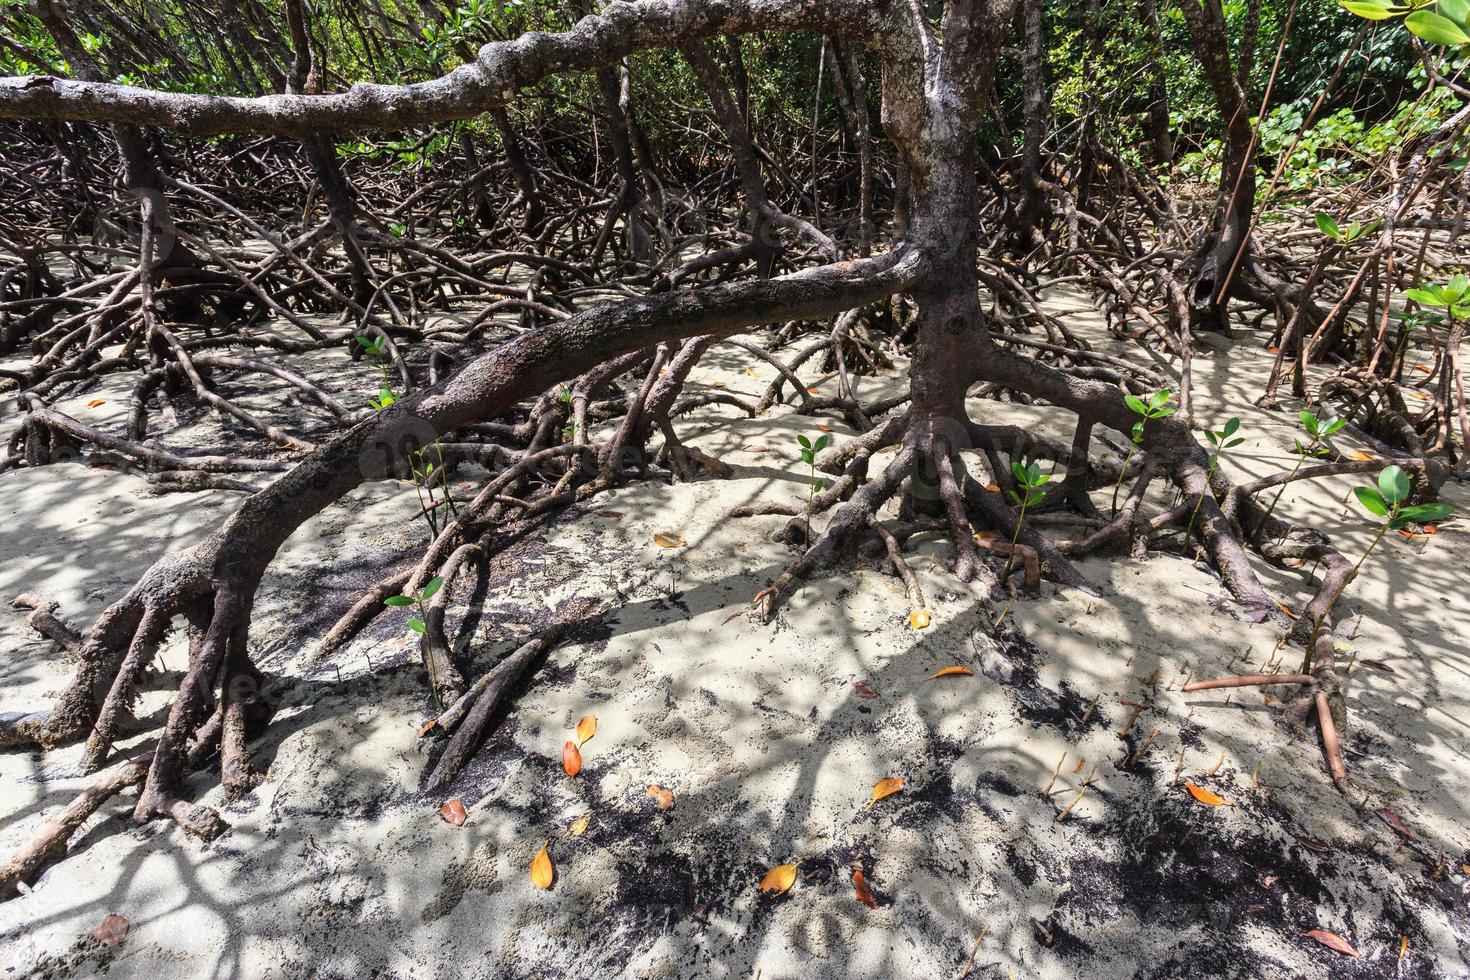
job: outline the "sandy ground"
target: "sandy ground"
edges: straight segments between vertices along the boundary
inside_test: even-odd
[[[1211,572],[1174,555],[1084,563],[1083,572],[1117,594],[1102,598],[1051,587],[1013,607],[1014,631],[986,637],[997,606],[945,572],[951,548],[939,539],[914,543],[933,624],[915,632],[901,584],[870,561],[843,565],[806,585],[765,628],[738,614],[792,556],[767,538],[781,519],[729,520],[736,505],[805,496],[794,437],[825,422],[781,408],[752,421],[712,408],[682,422],[693,443],[736,467],[733,480],[623,489],[513,545],[453,598],[463,659],[475,676],[573,598],[593,597],[612,610],[602,627],[555,649],[453,790],[470,814],[456,829],[417,786],[437,746],[416,736],[431,710],[399,616],[385,616],[340,656],[321,661],[312,642],[364,586],[423,546],[411,489],[377,482],[311,522],[287,545],[259,599],[252,635],[259,663],[284,679],[284,706],[257,751],[269,779],[238,803],[226,803],[211,772],[195,777],[203,800],[221,808],[233,832],[205,845],[164,824],[132,825],[122,800],[105,807],[25,896],[0,903],[0,966],[5,976],[220,977],[958,977],[969,963],[975,977],[1470,977],[1466,747],[1470,530],[1462,519],[1428,540],[1391,539],[1345,598],[1343,638],[1357,658],[1348,680],[1348,763],[1370,809],[1358,811],[1332,789],[1314,739],[1288,732],[1259,692],[1181,695],[1183,681],[1300,656],[1277,648],[1286,620],[1255,623],[1208,598],[1225,594]],[[68,464],[0,476],[0,597],[31,590],[55,597],[72,623],[87,623],[159,555],[197,539],[239,499],[231,493],[152,495],[138,478]],[[1251,407],[1271,358],[1249,337],[1195,362],[1203,423],[1241,416],[1247,442],[1227,465],[1239,476],[1289,465],[1294,417]],[[0,754],[0,851],[11,849],[82,786],[75,751]],[[0,609],[0,711],[42,709],[64,683],[70,664],[7,607]],[[1315,525],[1353,556],[1370,540],[1344,478],[1288,492],[1280,512]],[[724,345],[704,360],[694,380],[757,396],[771,370]],[[973,414],[1071,436],[1056,413],[985,402]],[[561,773],[561,746],[583,715],[599,719],[577,780]],[[1300,572],[1259,568],[1265,582],[1295,611],[1309,595]],[[766,869],[799,860],[799,882],[779,900],[757,894]],[[111,912],[128,917],[132,932],[112,951],[86,937]],[[526,870],[546,841],[558,872],[551,891],[535,889]],[[347,397],[371,381],[340,364],[314,366]],[[1302,935],[1320,927],[1345,936],[1363,955],[1349,960]],[[853,861],[864,868],[881,905],[859,905],[848,879]],[[178,673],[162,672],[143,706],[157,719]],[[1103,340],[1092,311],[1061,299],[1074,328]],[[120,422],[122,393],[95,410],[63,405],[90,420]],[[868,808],[873,784],[896,775],[904,790]],[[1214,808],[1193,801],[1186,779],[1234,802]],[[902,382],[897,376],[859,381],[868,397]],[[649,783],[676,794],[672,810],[655,808]],[[1400,817],[1412,840],[1372,813],[1383,806]],[[655,532],[682,535],[684,548],[657,548]],[[1452,484],[1445,497],[1466,511],[1470,493]],[[925,680],[954,663],[975,675]],[[162,660],[174,672],[185,662],[177,645]],[[574,839],[567,827],[586,814],[590,829]],[[1096,775],[1065,821],[1056,817]]]

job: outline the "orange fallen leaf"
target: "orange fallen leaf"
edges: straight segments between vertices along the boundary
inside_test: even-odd
[[[418,733],[418,737],[422,739],[438,725],[438,718],[434,717],[427,720],[421,727]]]
[[[825,432],[831,432],[835,431],[835,427],[831,425],[824,424],[820,424],[815,427],[820,431]]]
[[[810,394],[815,395],[820,394],[820,389],[815,386],[808,386],[807,391]]]
[[[998,533],[991,531],[980,531],[973,534],[974,540],[981,543],[992,543],[999,539]]]
[[[1266,352],[1273,354],[1280,354],[1280,347],[1268,347]]]
[[[904,783],[903,777],[889,777],[879,781],[873,788],[870,805],[879,801],[902,790]]]
[[[925,679],[930,680],[942,677],[955,676],[973,676],[974,672],[969,668],[959,665],[953,665],[940,669]]]
[[[597,725],[597,721],[596,716],[586,716],[577,722],[576,731],[579,747],[594,737]]]
[[[1000,492],[1000,486],[993,482],[985,484],[984,489],[989,492]]]
[[[672,792],[657,784],[650,784],[647,788],[647,793],[654,801],[658,809],[665,810],[673,808],[675,804],[675,798]]]
[[[854,868],[852,872],[852,881],[856,897],[858,901],[872,909],[877,909],[879,905],[875,896],[867,882],[863,872],[860,868]]]
[[[1358,450],[1349,455],[1349,458],[1356,461],[1374,461],[1378,458],[1372,454],[1362,450]]]
[[[467,812],[461,800],[455,797],[441,806],[441,818],[455,827],[462,826],[467,822]]]
[[[92,937],[105,947],[110,948],[116,947],[128,933],[130,926],[129,920],[124,916],[117,914],[109,914],[92,933]]]
[[[530,869],[530,876],[532,883],[537,887],[548,891],[551,887],[556,873],[548,852],[549,842],[548,840],[534,857]]]
[[[1216,806],[1227,805],[1231,802],[1216,794],[1191,782],[1186,781],[1184,785],[1197,802],[1209,806]]]
[[[930,625],[931,620],[931,616],[929,612],[925,610],[914,610],[909,614],[908,621],[909,625],[912,629],[919,630],[926,628]]]
[[[1428,366],[1422,365],[1414,365],[1414,369],[1428,375],[1432,373],[1432,371]]]
[[[1376,811],[1378,816],[1395,830],[1407,838],[1413,840],[1418,840],[1417,836],[1397,813],[1386,808]]]
[[[576,838],[581,836],[587,831],[592,816],[589,814],[579,818],[570,825],[568,832],[571,837]]]
[[[562,763],[565,771],[569,777],[576,777],[582,767],[582,759],[576,743],[569,741],[564,746]]]
[[[1327,930],[1319,929],[1307,931],[1304,935],[1315,940],[1320,944],[1350,957],[1360,957],[1358,951],[1344,939],[1336,934]]]
[[[759,884],[759,890],[764,894],[774,897],[782,895],[790,889],[796,880],[798,867],[798,863],[790,863],[777,866],[768,871]]]
[[[670,533],[659,532],[654,534],[653,540],[656,545],[662,548],[670,549],[684,547],[686,543],[682,536]]]
[[[857,695],[864,699],[875,699],[879,697],[879,692],[869,684],[863,681],[854,681],[853,686]]]
[[[90,401],[85,405],[89,409],[93,409],[105,404],[105,399],[98,398]]]
[[[1296,620],[1300,618],[1299,615],[1293,612],[1283,603],[1277,601],[1278,608],[1291,619]]]
[[[715,381],[711,382],[710,386],[714,388],[723,388],[727,386],[727,383],[723,381]]]

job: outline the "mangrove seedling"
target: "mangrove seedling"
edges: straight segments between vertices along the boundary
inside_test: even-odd
[[[1128,466],[1136,451],[1143,443],[1146,423],[1151,420],[1160,419],[1174,414],[1175,409],[1166,407],[1172,395],[1170,389],[1162,389],[1149,395],[1147,401],[1132,394],[1125,395],[1125,402],[1131,411],[1141,418],[1134,424],[1131,431],[1131,445],[1122,465],[1119,476],[1114,488],[1111,511],[1115,517],[1117,512],[1117,497]]]
[[[1440,502],[1404,507],[1403,503],[1411,493],[1411,482],[1407,473],[1398,465],[1389,465],[1379,472],[1376,487],[1360,486],[1354,488],[1354,493],[1361,506],[1371,514],[1381,519],[1374,537],[1369,546],[1343,579],[1320,615],[1315,619],[1302,670],[1304,674],[1309,672],[1316,638],[1325,620],[1349,583],[1353,581],[1361,568],[1389,531],[1398,530],[1410,524],[1427,524],[1444,520],[1454,512],[1450,505]]]
[[[395,595],[384,600],[385,605],[392,607],[416,606],[417,615],[410,616],[407,623],[409,629],[423,637],[427,636],[427,603],[441,588],[444,580],[442,576],[436,576],[428,581],[416,595]],[[436,702],[442,710],[432,652],[426,652],[425,659],[430,675],[431,687]]]
[[[1018,461],[1012,461],[1011,466],[1012,474],[1016,481],[1018,489],[1009,491],[1010,496],[1019,509],[1013,536],[1010,543],[1012,552],[1008,559],[1002,581],[1010,573],[1014,559],[1014,550],[1018,540],[1020,529],[1028,508],[1042,501],[1045,496],[1044,487],[1051,481],[1053,474],[1041,474],[1039,464],[1033,462],[1024,465]]]
[[[823,489],[824,483],[815,477],[815,455],[824,449],[830,442],[828,435],[822,434],[814,441],[810,440],[804,435],[798,435],[797,440],[800,450],[801,459],[809,466],[808,498],[805,517],[806,529],[806,539],[808,543],[812,540],[811,527],[811,519],[815,493]]]
[[[1240,427],[1240,420],[1233,417],[1227,421],[1222,430],[1206,430],[1206,437],[1211,447],[1209,454],[1204,492],[1210,492],[1210,483],[1216,472],[1223,452],[1244,442],[1242,437],[1235,436]],[[1186,549],[1189,537],[1203,499],[1204,493],[1200,493],[1197,499],[1185,532]]]
[[[1297,461],[1262,518],[1260,527],[1265,527],[1287,488],[1294,479],[1308,457],[1321,457],[1331,452],[1330,437],[1347,424],[1345,419],[1331,416],[1320,420],[1312,411],[1304,410],[1298,415],[1303,426],[1310,439],[1304,445],[1299,437],[1294,438]]]

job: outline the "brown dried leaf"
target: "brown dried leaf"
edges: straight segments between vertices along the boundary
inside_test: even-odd
[[[827,424],[820,424],[816,426],[817,430],[829,433],[835,431],[835,427]]]
[[[582,759],[576,743],[568,740],[564,746],[562,763],[565,771],[569,777],[576,777],[582,767]]]
[[[987,492],[999,492],[1001,488],[998,484],[992,482],[985,485],[984,488]]]
[[[659,532],[654,534],[653,540],[656,545],[662,548],[670,549],[684,547],[686,543],[683,537],[677,534],[671,533]]]
[[[1360,957],[1358,951],[1344,939],[1336,934],[1327,930],[1319,929],[1307,931],[1304,935],[1315,940],[1320,944],[1350,957]]]
[[[467,812],[461,800],[456,798],[448,801],[441,808],[441,817],[447,822],[456,827],[465,825],[468,817]]]
[[[1196,801],[1207,806],[1216,806],[1227,805],[1231,802],[1218,795],[1191,782],[1187,781],[1183,784]]]
[[[109,914],[92,933],[92,937],[106,948],[114,948],[124,939],[130,929],[130,921],[125,917],[118,914]]]
[[[1358,450],[1350,454],[1348,458],[1357,461],[1374,461],[1378,458],[1372,454],[1362,450]]]
[[[1295,840],[1307,849],[1317,853],[1331,853],[1331,847],[1325,843],[1310,837],[1299,835],[1293,835]]]
[[[852,880],[857,900],[871,909],[877,909],[879,905],[875,896],[867,882],[863,872],[860,868],[854,868],[852,872]]]
[[[654,801],[658,809],[665,810],[673,808],[675,804],[675,798],[672,792],[657,784],[650,784],[647,788],[647,793]]]
[[[605,510],[597,512],[597,515],[603,517],[611,519],[619,519],[624,517],[626,513],[616,510]]]
[[[879,781],[874,787],[872,793],[872,799],[874,803],[898,792],[903,788],[904,784],[902,777],[889,777]]]
[[[789,863],[776,866],[766,873],[759,885],[759,889],[763,894],[773,897],[780,896],[789,890],[796,881],[798,868],[798,863]]]
[[[587,716],[579,720],[576,727],[576,733],[579,747],[595,736],[597,723],[596,716]]]
[[[556,873],[548,852],[549,840],[543,846],[534,857],[530,869],[530,879],[535,886],[544,890],[550,890]]]
[[[438,724],[438,717],[433,717],[424,722],[418,733],[418,737],[421,739],[427,736]]]
[[[749,444],[742,447],[744,452],[755,454],[763,453],[768,451],[768,447],[757,444]]]
[[[959,665],[953,665],[942,668],[925,679],[931,680],[943,677],[954,676],[973,676],[974,672],[969,668]]]
[[[85,405],[89,409],[94,409],[106,403],[105,399],[98,398],[90,401]]]
[[[879,698],[879,692],[869,684],[863,681],[854,681],[853,686],[857,695],[862,698],[870,700]]]
[[[1395,830],[1410,840],[1418,840],[1417,835],[1413,832],[1399,815],[1387,808],[1376,810],[1377,816]]]
[[[1375,669],[1384,672],[1392,674],[1397,672],[1392,667],[1387,664],[1377,660],[1364,658],[1359,658],[1358,663]]]

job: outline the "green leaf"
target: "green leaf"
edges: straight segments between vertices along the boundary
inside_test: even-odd
[[[1378,477],[1378,484],[1385,500],[1391,504],[1399,503],[1408,497],[1411,487],[1410,479],[1403,469],[1396,465],[1389,465],[1382,470]]]
[[[1011,470],[1014,477],[1019,484],[1023,486],[1029,485],[1027,466],[1019,461],[1013,461],[1011,464]]]
[[[1334,218],[1330,215],[1324,212],[1318,212],[1315,217],[1316,224],[1319,229],[1325,236],[1335,239],[1341,237],[1341,232],[1339,226]],[[1383,19],[1381,18],[1368,18],[1371,19]]]
[[[1437,9],[1440,14],[1463,27],[1470,21],[1470,5],[1463,0],[1438,0]]]
[[[1420,10],[1412,13],[1406,17],[1404,23],[1410,32],[1430,43],[1449,46],[1457,46],[1470,43],[1470,36],[1453,21],[1442,15],[1426,10]]]
[[[1155,418],[1164,418],[1175,414],[1176,409],[1172,408],[1154,408],[1150,417]]]
[[[1239,418],[1233,417],[1226,423],[1222,433],[1223,436],[1227,437],[1232,435],[1239,430],[1241,424]]]
[[[1217,444],[1219,438],[1214,430],[1206,430],[1206,439],[1213,445]]]
[[[436,576],[429,581],[423,588],[421,598],[426,601],[433,597],[442,587],[444,582],[443,576]]]
[[[1444,302],[1443,297],[1438,288],[1434,286],[1427,286],[1420,288],[1407,289],[1404,294],[1406,298],[1413,300],[1425,306],[1442,306],[1449,305]]]
[[[1438,522],[1449,518],[1453,513],[1453,506],[1443,503],[1431,503],[1404,508],[1399,513],[1400,517],[1410,522],[1423,525]]]
[[[1302,411],[1299,417],[1304,427],[1309,434],[1315,437],[1319,435],[1319,421],[1316,415],[1309,411]]]
[[[801,449],[800,454],[802,461],[808,464],[813,464],[813,456],[810,449]]]
[[[422,635],[426,635],[426,626],[423,620],[413,617],[408,620],[407,624],[411,630]]]
[[[1028,486],[1038,486],[1048,482],[1042,478],[1039,463],[1033,462],[1026,466],[1027,481],[1026,482]]]
[[[1354,493],[1362,506],[1373,514],[1380,516],[1387,516],[1389,509],[1381,494],[1373,487],[1360,486],[1354,488]]]
[[[813,447],[814,452],[819,452],[827,446],[830,440],[828,436],[824,434],[817,439]]]
[[[1133,426],[1131,434],[1132,441],[1136,444],[1141,445],[1143,439],[1144,429],[1144,422],[1140,421]]]
[[[402,595],[395,595],[384,600],[385,605],[393,607],[399,607],[412,605],[414,601],[411,597]]]
[[[1378,21],[1388,19],[1391,15],[1387,9],[1376,4],[1368,2],[1360,2],[1360,0],[1340,0],[1340,6],[1347,11],[1369,20]]]
[[[1163,389],[1155,392],[1150,396],[1149,403],[1149,407],[1153,409],[1157,409],[1167,403],[1171,396],[1171,391],[1167,389]]]
[[[1242,438],[1236,438],[1231,441],[1224,444],[1223,448],[1232,448],[1243,443],[1245,440]]]
[[[1022,498],[1020,494],[1013,490],[1007,492],[1015,504],[1019,506],[1022,505]]]
[[[1133,395],[1129,394],[1125,396],[1125,402],[1130,409],[1136,414],[1143,415],[1147,415],[1147,408],[1141,399]]]
[[[1331,436],[1342,428],[1346,423],[1346,419],[1337,417],[1330,418],[1321,431],[1321,435],[1324,439]]]
[[[804,449],[811,449],[811,443],[805,435],[797,435],[797,443]]]

